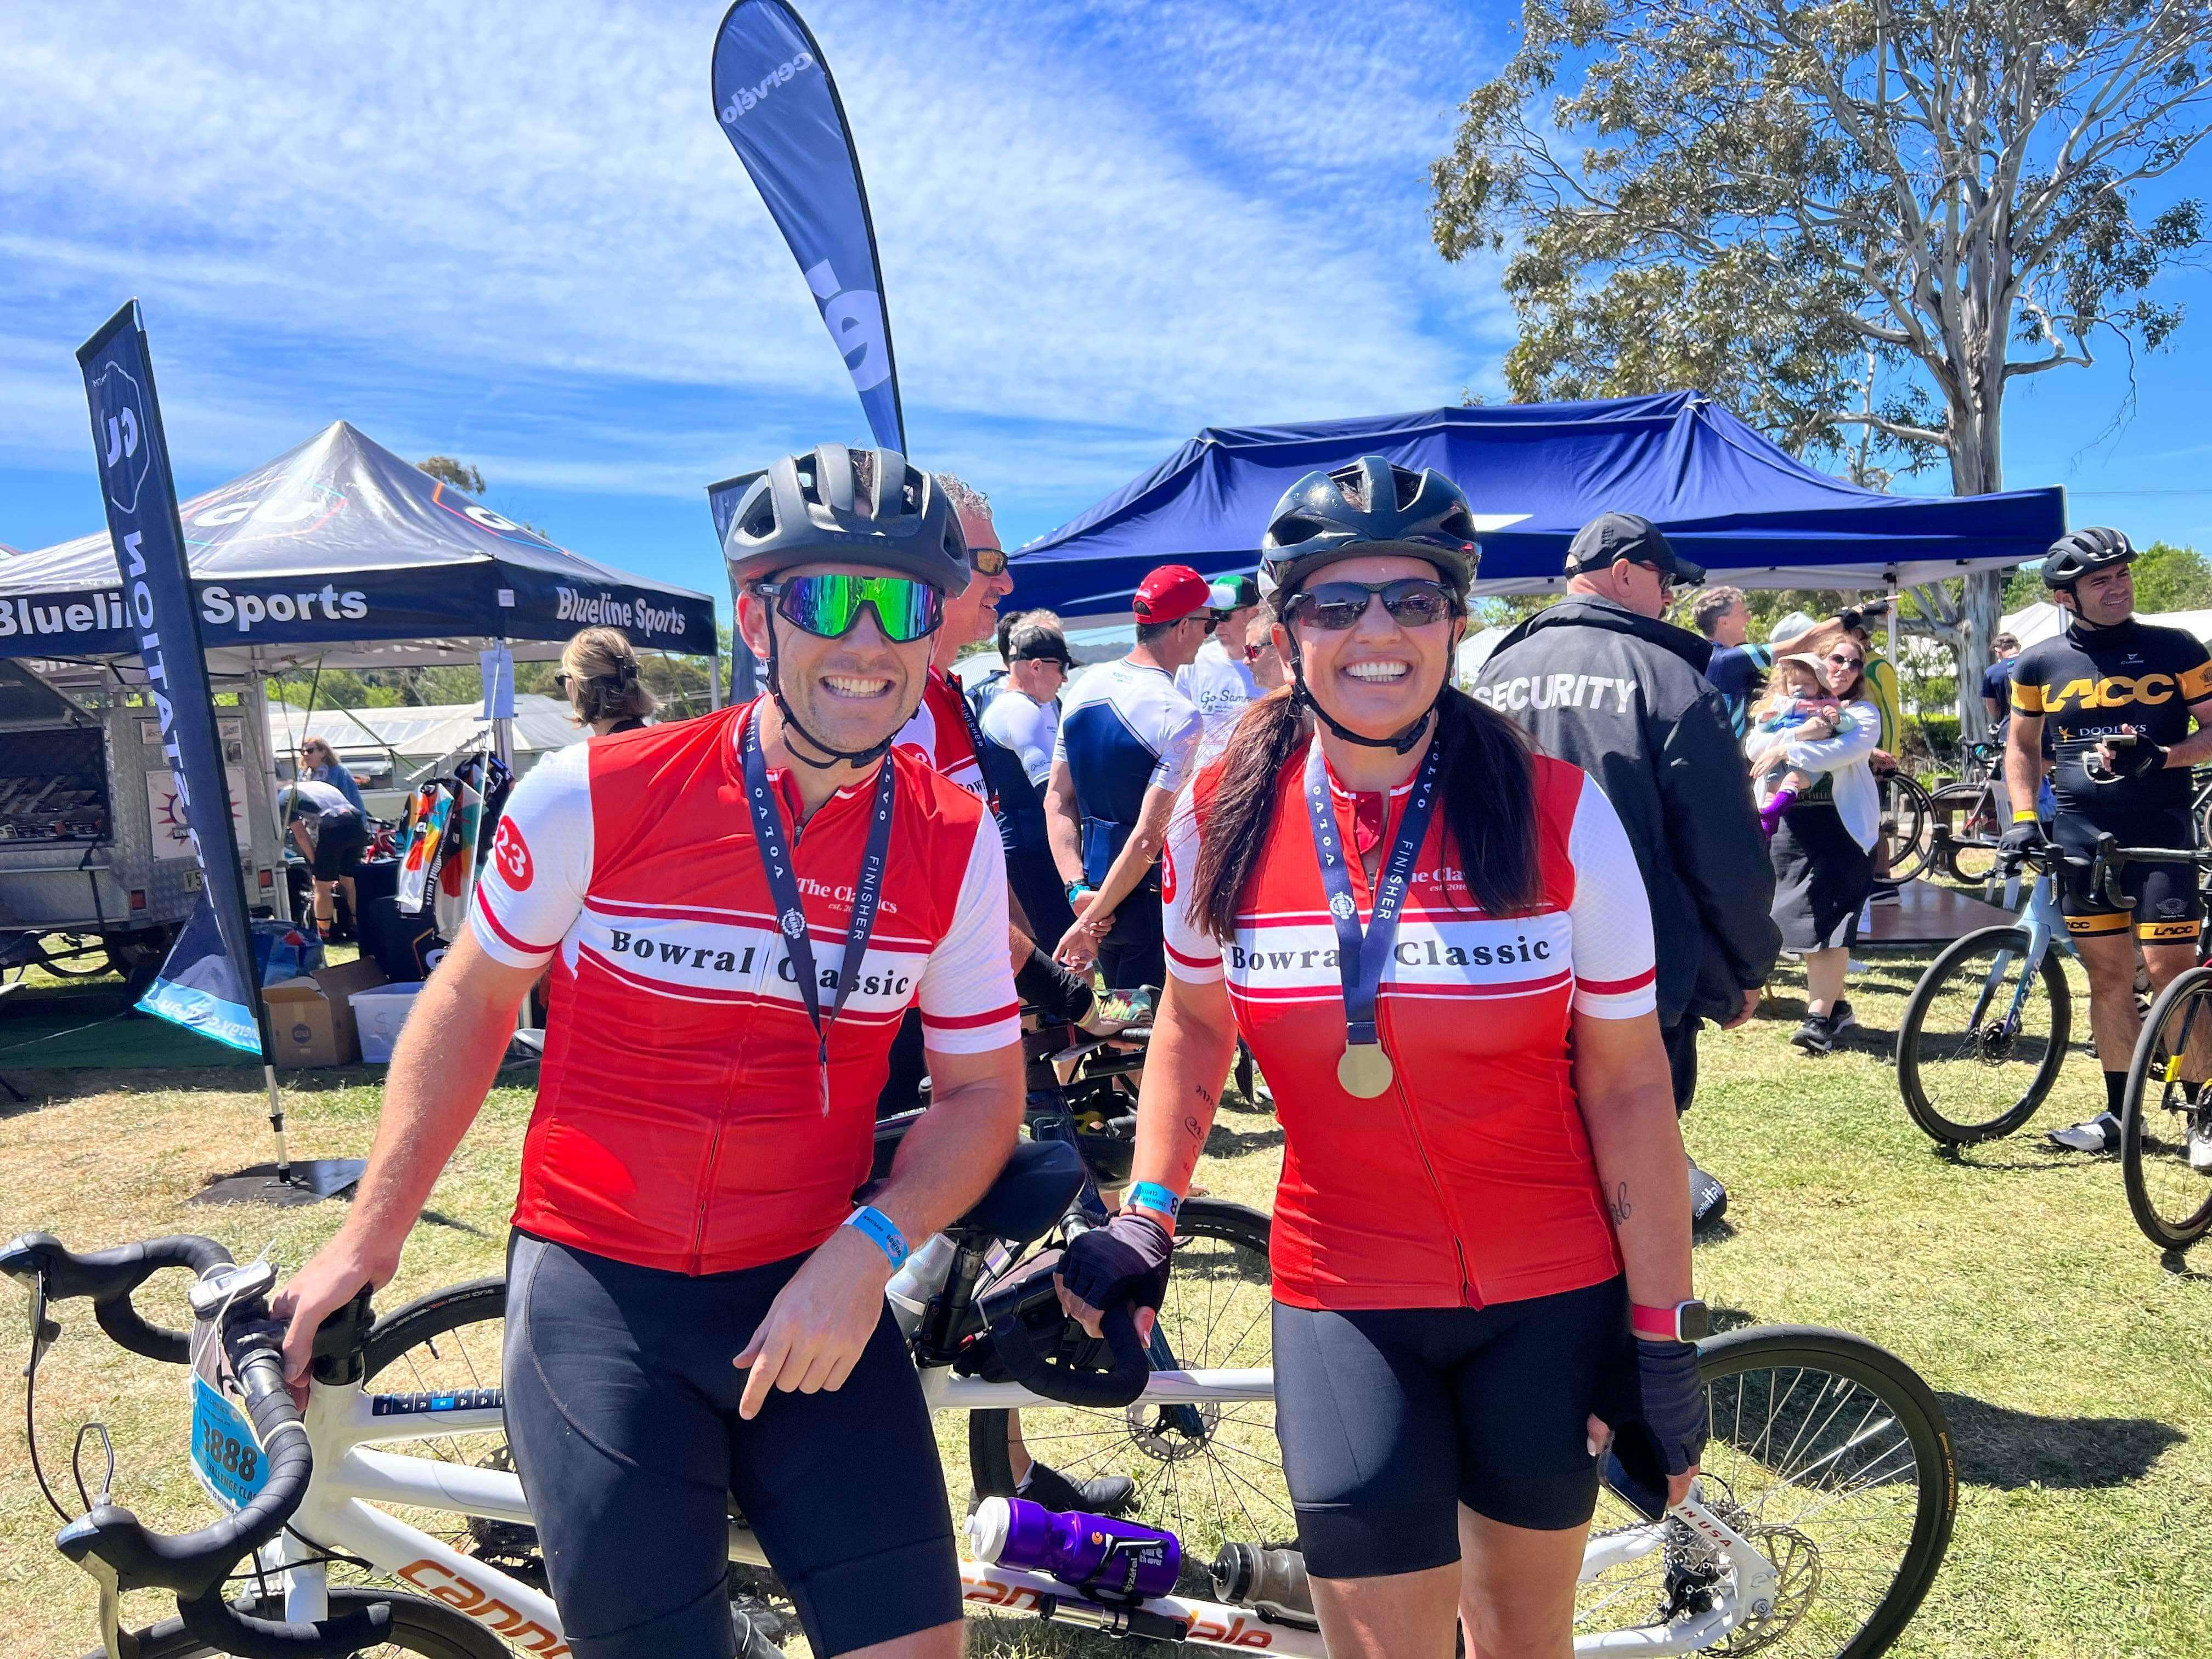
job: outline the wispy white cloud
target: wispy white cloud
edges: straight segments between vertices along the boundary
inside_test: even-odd
[[[347,9],[256,0],[165,7],[80,0],[10,12],[9,89],[0,122],[0,464],[75,465],[85,435],[70,348],[128,291],[147,303],[177,452],[204,465],[252,464],[341,412],[392,442],[466,449],[507,478],[554,488],[680,494],[763,452],[860,426],[842,372],[787,251],[712,118],[706,64],[720,8],[512,0]],[[1491,378],[1504,331],[1492,283],[1427,249],[1423,171],[1490,52],[1453,0],[1239,9],[1211,3],[810,0],[805,9],[843,88],[869,176],[915,447],[1041,511],[1074,510],[1204,423],[1312,417],[1443,401]]]

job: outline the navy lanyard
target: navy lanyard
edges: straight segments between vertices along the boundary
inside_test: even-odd
[[[1376,1020],[1379,990],[1413,871],[1434,806],[1438,769],[1438,745],[1432,740],[1419,766],[1395,839],[1376,887],[1370,924],[1364,933],[1331,794],[1325,757],[1317,738],[1310,748],[1304,781],[1310,828],[1330,913],[1339,941],[1338,963],[1346,1019],[1346,1049],[1339,1077],[1350,1091],[1370,1098],[1389,1086],[1393,1070],[1380,1045]]]
[[[746,721],[741,752],[744,781],[756,833],[757,847],[805,1010],[817,1037],[817,1060],[823,1069],[823,1103],[825,1116],[829,1107],[827,1073],[829,1030],[856,983],[880,900],[893,811],[895,767],[890,757],[882,758],[873,793],[871,824],[854,891],[846,949],[829,1016],[822,1013],[810,931],[758,734],[758,709]]]
[[[984,760],[985,738],[974,709],[957,680],[947,673],[946,685],[960,709],[975,757],[979,776],[984,786],[987,803],[995,819],[1000,817],[1000,801]]]

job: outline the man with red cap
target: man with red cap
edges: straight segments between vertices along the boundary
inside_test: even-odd
[[[1066,694],[1045,803],[1053,854],[1077,919],[1057,952],[1070,966],[1087,966],[1095,957],[1109,988],[1158,986],[1165,973],[1158,861],[1175,799],[1203,731],[1202,715],[1174,682],[1212,630],[1209,583],[1188,565],[1166,565],[1150,572],[1135,591],[1136,647],[1126,658],[1087,671]]]

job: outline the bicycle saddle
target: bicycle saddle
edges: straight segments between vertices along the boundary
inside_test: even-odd
[[[1061,1218],[1083,1187],[1086,1172],[1079,1149],[1066,1142],[1030,1140],[1018,1144],[987,1194],[954,1224],[952,1231],[975,1232],[1016,1244],[1028,1244],[1044,1236]]]

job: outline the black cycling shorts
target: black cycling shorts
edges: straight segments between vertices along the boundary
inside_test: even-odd
[[[959,1620],[963,1605],[951,1521],[937,1447],[918,1379],[887,1307],[865,1352],[841,1389],[811,1395],[773,1391],[750,1423],[736,1412],[747,1375],[732,1364],[804,1256],[741,1271],[696,1277],[631,1266],[516,1232],[510,1242],[504,1371],[507,1431],[542,1540],[549,1579],[570,1650],[580,1659],[653,1659],[730,1655],[734,1650],[726,1586],[728,1518],[733,1499],[796,1604],[814,1653],[832,1656]]]
[[[1624,1279],[1618,1277],[1592,1287],[1481,1308],[1318,1311],[1275,1304],[1273,1327],[1279,1435],[1309,1574],[1325,1578],[1364,1578],[1422,1571],[1459,1560],[1458,1506],[1505,1524],[1550,1531],[1587,1526],[1595,1510],[1599,1467],[1589,1450],[1587,1419],[1630,1386],[1634,1364]]]
[[[356,873],[368,840],[368,826],[360,813],[343,813],[322,818],[318,826],[311,868],[314,878],[331,882]]]
[[[2118,873],[2118,884],[2124,896],[2135,901],[2132,911],[2115,907],[2101,890],[2092,886],[2093,870],[2069,864],[2061,890],[2061,908],[2070,935],[2088,936],[2124,933],[2132,926],[2136,937],[2145,943],[2194,944],[2204,915],[2197,867],[2186,863],[2142,862],[2125,865]],[[2186,808],[2095,819],[2061,811],[2053,823],[2053,836],[2069,857],[2089,858],[2101,833],[2112,833],[2119,846],[2189,849],[2196,845],[2195,828]]]

